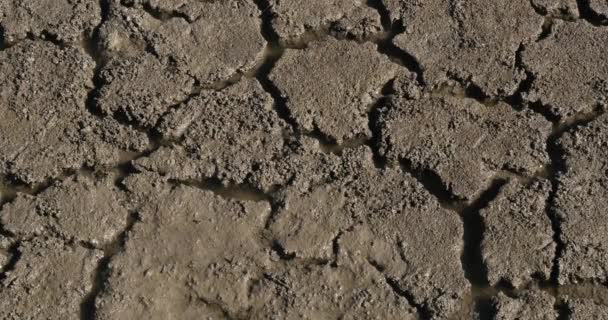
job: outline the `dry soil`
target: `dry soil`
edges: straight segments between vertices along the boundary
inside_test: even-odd
[[[292,319],[521,320],[608,319],[608,113],[608,0],[0,0],[0,319],[102,320],[139,319]]]

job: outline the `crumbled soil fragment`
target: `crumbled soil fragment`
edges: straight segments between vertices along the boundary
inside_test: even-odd
[[[608,244],[604,236],[608,233],[608,223],[605,197],[608,191],[608,177],[605,170],[608,165],[608,150],[605,146],[608,141],[608,115],[603,115],[584,127],[580,127],[566,134],[559,140],[558,144],[563,153],[563,158],[565,171],[560,174],[556,198],[556,212],[560,220],[561,238],[564,244],[563,252],[559,260],[559,277],[560,283],[576,283],[580,281],[593,281],[604,282],[608,280]]]
[[[405,291],[410,293],[417,304],[423,305],[438,318],[445,317],[455,312],[468,287],[461,268],[460,256],[462,248],[463,229],[458,215],[441,208],[438,202],[411,177],[397,169],[388,169],[380,172],[375,169],[368,148],[362,147],[355,151],[368,155],[352,166],[351,173],[332,183],[319,186],[304,194],[301,190],[286,190],[282,206],[270,228],[274,238],[287,252],[303,258],[327,259],[333,252],[336,240],[339,248],[338,262],[355,258],[369,262],[392,279]]]
[[[270,254],[261,244],[261,232],[270,210],[269,203],[226,200],[208,191],[182,186],[171,188],[167,185],[144,203],[139,211],[141,220],[136,223],[128,235],[124,250],[114,257],[109,266],[109,276],[106,289],[97,300],[97,319],[165,319],[170,318],[189,319],[237,317],[249,308],[248,289],[254,280],[262,276],[262,272],[269,262]],[[153,181],[148,181],[148,188],[152,188]],[[141,189],[145,184],[140,182],[137,186]]]
[[[64,0],[4,0],[0,5],[0,29],[3,33],[4,40],[10,44],[30,36],[43,38],[48,37],[64,43],[75,43],[91,36],[94,29],[101,21],[101,11],[98,1]]]
[[[163,63],[150,54],[145,54],[141,56],[121,59],[115,59],[105,65],[100,74],[101,88],[96,99],[97,106],[104,114],[116,115],[126,120],[147,128],[154,127],[162,115],[166,113],[170,107],[183,101],[187,98],[192,90],[194,79],[178,70],[175,66]]]
[[[608,81],[606,77],[608,73],[608,47],[602,44],[608,43],[608,29],[595,27],[580,20],[575,22],[566,22],[556,21],[551,34],[547,39],[527,46],[523,53],[523,62],[535,77],[526,100],[539,103],[548,108],[549,112],[561,118],[565,118],[599,104],[606,105],[608,97]]]
[[[572,19],[578,18],[579,14],[578,8],[576,0],[532,0],[531,3],[540,13],[553,17]]]
[[[288,50],[272,71],[269,77],[287,99],[287,106],[296,122],[307,132],[317,131],[338,143],[358,137],[367,137],[371,135],[368,126],[367,112],[382,87],[395,76],[399,66],[390,62],[388,58],[377,52],[374,44],[370,43],[359,44],[355,42],[331,39],[321,42],[313,42],[305,50]]]
[[[118,162],[121,149],[139,151],[144,149],[148,144],[146,136],[131,131],[108,119],[103,121],[95,118],[87,111],[85,104],[95,64],[83,50],[70,47],[60,48],[49,42],[35,42],[27,40],[0,52],[0,127],[0,173],[12,176],[26,183],[39,183],[49,178],[58,177],[63,171],[79,169],[83,165],[91,166],[106,165]]]
[[[102,256],[100,251],[90,250],[77,246],[64,244],[55,238],[41,239],[36,238],[30,241],[21,242],[18,248],[20,256],[13,270],[8,272],[0,287],[0,319],[23,319],[76,320],[80,319],[80,306],[81,302],[92,288],[92,276],[99,260]]]
[[[291,267],[267,273],[262,280],[253,285],[251,292],[252,298],[255,302],[250,319],[346,319],[350,320],[359,319],[395,319],[412,320],[417,319],[415,312],[408,304],[405,298],[397,295],[385,281],[383,276],[362,260],[334,267],[327,265],[313,265],[305,267]]]
[[[120,231],[124,229],[128,214],[127,210],[120,204],[126,200],[114,185],[113,180],[108,178],[98,181],[93,177],[79,175],[68,179],[53,186],[36,196],[32,196],[25,194],[19,194],[15,200],[3,207],[0,216],[5,229],[18,236],[28,238],[39,235],[51,235],[55,234],[69,240],[73,239],[88,242],[95,245],[106,244],[114,240]]]
[[[551,184],[545,180],[536,180],[529,183],[521,183],[516,180],[512,180],[501,189],[498,197],[485,208],[480,211],[485,228],[482,249],[483,260],[488,270],[488,277],[491,285],[496,285],[505,281],[514,287],[518,288],[533,281],[533,278],[549,279],[555,253],[556,245],[553,241],[553,233],[550,220],[547,215],[546,206],[551,189]]]
[[[272,21],[272,26],[282,41],[289,43],[298,40],[308,31],[320,31],[325,28],[342,35],[352,37],[361,40],[373,34],[381,31],[382,27],[379,13],[374,9],[366,5],[366,1],[362,0],[316,0],[303,2],[296,0],[271,0],[269,10],[273,10],[274,17]]]
[[[418,0],[393,1],[392,7],[399,6],[406,31],[395,38],[395,44],[416,58],[423,71],[424,80],[430,85],[442,84],[449,78],[476,85],[486,96],[507,96],[515,92],[520,82],[525,78],[525,74],[516,63],[516,54],[521,44],[534,39],[541,29],[543,18],[535,13],[531,7],[529,0],[495,1],[490,2],[483,0],[466,1],[436,0],[422,2]]]
[[[573,299],[568,301],[568,307],[571,315],[569,319],[574,320],[599,319],[608,319],[608,306],[599,304],[591,299]]]
[[[390,160],[395,161],[403,160],[415,170],[424,171],[430,170],[440,178],[443,188],[459,198],[471,199],[483,189],[487,187],[495,173],[501,170],[507,170],[530,174],[534,173],[549,161],[545,148],[545,141],[551,130],[551,124],[542,117],[528,110],[516,111],[510,106],[501,102],[491,106],[485,106],[473,100],[450,96],[440,97],[427,94],[417,100],[405,99],[398,95],[393,96],[388,102],[379,118],[380,130],[380,152]]]
[[[525,291],[516,297],[510,297],[500,292],[498,296],[493,299],[494,305],[497,311],[494,320],[512,320],[516,319],[539,320],[552,320],[556,319],[558,315],[554,308],[555,298],[546,292],[538,290],[531,291]]]
[[[261,27],[260,12],[252,1],[238,0],[228,1],[191,1],[196,8],[192,13],[192,17],[187,19],[180,15],[165,17],[154,16],[144,9],[148,6],[136,3],[131,7],[123,7],[117,4],[112,8],[109,21],[103,25],[101,32],[105,47],[111,53],[119,52],[128,56],[139,56],[148,51],[160,58],[166,63],[173,62],[178,70],[193,77],[202,84],[208,84],[221,80],[225,80],[237,72],[242,72],[254,66],[264,48],[265,42],[260,32]]]

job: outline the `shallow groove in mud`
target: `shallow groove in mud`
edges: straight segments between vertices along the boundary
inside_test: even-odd
[[[376,271],[383,275],[386,283],[392,290],[395,294],[403,298],[407,301],[409,305],[413,306],[418,314],[419,320],[427,320],[432,319],[431,313],[426,307],[415,302],[415,300],[412,294],[402,289],[400,285],[395,280],[388,276],[384,274],[384,269],[381,265],[376,262],[372,260],[368,260],[369,264],[376,269]]]
[[[95,301],[99,294],[101,294],[104,288],[106,280],[109,275],[109,265],[113,257],[120,252],[123,248],[129,232],[130,232],[139,219],[138,214],[133,212],[129,214],[126,226],[122,232],[120,232],[116,239],[103,248],[103,256],[99,261],[93,275],[91,276],[92,288],[80,304],[80,319],[84,320],[91,319],[95,319],[96,308],[95,305]]]

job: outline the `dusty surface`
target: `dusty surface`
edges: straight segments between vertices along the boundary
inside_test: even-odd
[[[101,9],[99,3],[95,1],[55,0],[28,1],[24,0],[4,1],[0,4],[0,23],[2,27],[4,40],[11,43],[30,37],[42,37],[56,41],[72,43],[82,41],[91,36],[94,30],[101,21]]]
[[[301,129],[310,132],[316,131],[334,141],[341,144],[344,140],[370,136],[367,113],[383,86],[394,77],[398,66],[394,64],[385,56],[377,52],[374,43],[358,44],[354,42],[331,39],[324,42],[315,42],[310,44],[307,50],[288,50],[272,71],[270,77],[286,99],[287,108]],[[302,80],[296,82],[292,81],[294,77]]]
[[[523,62],[534,76],[531,89],[526,98],[532,102],[539,103],[551,113],[559,117],[570,117],[597,104],[606,105],[608,101],[608,84],[605,79],[608,72],[608,62],[605,58],[608,53],[608,48],[598,44],[608,42],[608,30],[590,25],[581,21],[569,23],[557,22],[553,27],[553,31],[548,38],[526,48],[523,54]],[[581,50],[575,48],[586,48]]]
[[[0,316],[5,319],[79,319],[81,304],[93,286],[93,280],[91,276],[95,271],[98,262],[102,256],[102,252],[98,250],[90,250],[75,244],[66,244],[55,238],[40,237],[21,241],[17,247],[21,257],[16,263],[11,271],[5,273],[0,294]]]
[[[495,307],[497,311],[495,319],[498,320],[524,319],[537,320],[548,320],[557,319],[558,314],[554,308],[555,298],[548,293],[538,290],[526,291],[514,297],[510,297],[502,293],[501,293],[494,299]]]
[[[561,150],[564,163],[564,171],[560,174],[556,198],[556,213],[561,221],[561,239],[564,245],[563,253],[559,260],[560,276],[560,283],[575,283],[581,281],[604,281],[608,280],[608,256],[599,253],[608,249],[602,236],[608,229],[608,225],[604,218],[606,201],[604,197],[608,188],[608,178],[606,174],[607,159],[606,150],[603,146],[608,140],[608,116],[602,115],[584,127],[578,128],[566,134],[558,142]]]
[[[541,29],[542,18],[532,11],[528,0],[498,1],[489,2],[484,0],[464,1],[434,0],[430,1],[405,0],[407,1],[394,1],[403,13],[400,17],[404,23],[405,32],[395,37],[395,44],[412,55],[418,60],[423,71],[425,81],[430,85],[437,85],[450,78],[475,85],[488,96],[506,96],[514,93],[518,85],[525,77],[524,72],[517,67],[517,52],[522,45],[534,39]]]
[[[201,1],[197,0],[6,0],[0,1],[0,319],[381,319],[429,320],[608,319],[608,247],[607,243],[608,145],[608,3],[604,0],[522,0],[508,1],[414,0],[334,1],[254,0]]]
[[[523,183],[512,180],[501,189],[496,199],[480,212],[485,227],[484,238],[481,244],[484,262],[488,270],[488,279],[491,284],[495,285],[503,281],[514,287],[519,288],[533,281],[533,278],[547,280],[549,279],[556,246],[553,240],[553,233],[550,220],[546,213],[546,205],[551,189],[551,184],[545,180],[536,180],[531,182]]]
[[[550,16],[555,17],[559,17],[567,19],[575,19],[579,17],[577,2],[576,0],[532,0],[531,3],[539,13]]]
[[[108,166],[118,164],[121,151],[143,151],[148,143],[146,136],[122,126],[111,119],[98,119],[89,112],[86,105],[88,91],[93,87],[92,80],[95,63],[82,48],[71,47],[61,48],[49,42],[26,40],[1,52],[0,65],[1,92],[0,101],[2,105],[0,125],[0,173],[28,183],[40,183],[49,178],[55,178],[68,170],[76,170],[84,166]]]
[[[312,34],[330,31],[334,34],[343,37],[352,37],[356,39],[361,39],[382,31],[381,18],[377,10],[366,5],[364,1],[358,0],[317,0],[304,2],[296,0],[270,0],[268,10],[271,10],[275,18],[272,22],[273,29],[287,44],[294,43],[304,40],[307,33]]]
[[[604,305],[599,304],[591,299],[574,299],[568,302],[568,307],[571,314],[571,320],[594,319],[599,319],[608,317],[608,308]]]
[[[551,125],[541,116],[529,110],[517,111],[503,101],[491,106],[484,105],[472,99],[427,93],[417,99],[412,99],[397,93],[389,98],[387,104],[381,111],[378,122],[380,137],[379,149],[381,154],[393,162],[404,161],[416,170],[432,172],[441,181],[442,187],[458,198],[471,199],[487,187],[496,173],[502,170],[509,170],[529,175],[540,169],[549,160],[544,143],[551,130]]]

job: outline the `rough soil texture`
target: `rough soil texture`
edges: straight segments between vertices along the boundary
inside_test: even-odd
[[[531,3],[538,12],[544,15],[552,17],[568,19],[575,19],[579,17],[577,2],[576,0],[531,0]]]
[[[380,142],[379,147],[380,153],[392,162],[403,162],[417,171],[428,171],[440,181],[441,187],[458,198],[472,199],[487,187],[498,171],[508,170],[528,175],[540,170],[550,159],[545,149],[545,142],[551,131],[551,125],[541,116],[528,109],[517,111],[503,101],[489,107],[472,99],[450,96],[438,96],[429,92],[418,99],[412,99],[398,92],[389,97],[386,105],[381,109],[378,121]]]
[[[308,132],[316,132],[340,144],[347,140],[359,137],[369,137],[371,133],[368,126],[368,111],[384,85],[395,76],[398,66],[390,62],[389,58],[376,51],[374,43],[357,44],[356,42],[332,39],[322,42],[314,42],[305,50],[288,50],[272,71],[270,77],[285,98],[287,107],[300,128]],[[294,77],[302,81],[293,81]]]
[[[527,95],[526,99],[539,104],[551,114],[561,118],[571,117],[598,104],[605,106],[608,102],[608,83],[605,78],[608,73],[608,62],[605,58],[608,54],[608,47],[599,44],[608,42],[608,30],[604,28],[598,28],[583,22],[578,21],[570,23],[558,22],[553,26],[553,31],[548,38],[526,48],[523,53],[523,63],[530,71],[534,77],[530,90]],[[576,48],[585,48],[585,50],[575,49]]]
[[[604,0],[516,0],[512,1],[416,0],[223,0],[0,0],[0,319],[266,319],[545,320],[608,319],[608,113],[608,3]]]
[[[101,21],[101,12],[100,3],[95,1],[59,0],[42,0],[38,1],[16,0],[7,0],[0,3],[0,24],[2,25],[4,41],[11,43],[30,37],[41,37],[48,40],[71,43],[82,41],[91,36],[94,30]]]
[[[546,213],[546,204],[551,191],[551,184],[545,180],[537,180],[525,183],[512,180],[501,189],[496,199],[480,212],[485,227],[484,238],[481,244],[484,262],[488,269],[488,279],[491,284],[495,285],[503,281],[514,287],[519,288],[534,280],[532,278],[547,280],[549,279],[556,246],[553,240],[553,233],[550,220]]]
[[[608,162],[608,155],[605,146],[608,140],[608,115],[602,115],[584,127],[580,127],[564,135],[558,142],[563,158],[564,171],[559,175],[556,196],[556,214],[560,220],[561,232],[561,240],[563,244],[563,253],[559,259],[560,283],[576,283],[580,281],[608,281],[608,256],[600,253],[608,249],[606,242],[600,236],[608,231],[608,225],[604,218],[606,202],[604,198],[608,188],[608,177],[606,173]]]
[[[330,31],[337,36],[354,38],[360,40],[382,31],[381,17],[378,11],[371,7],[366,5],[364,1],[358,0],[316,0],[303,2],[296,0],[270,0],[267,7],[275,17],[272,22],[273,29],[284,42],[288,44],[303,41],[306,35]]]
[[[608,308],[604,305],[599,304],[591,299],[574,299],[568,302],[568,307],[571,314],[571,318],[569,318],[573,320],[592,319],[600,319],[608,317]]]
[[[590,9],[592,14],[594,14],[594,19],[604,24],[608,23],[608,3],[604,0],[588,0],[586,4],[589,8]]]
[[[495,307],[497,311],[495,319],[500,320],[526,319],[535,320],[551,320],[555,319],[559,316],[554,308],[555,298],[548,293],[538,290],[532,290],[521,293],[514,297],[510,297],[501,292],[494,300]]]
[[[402,13],[399,18],[403,21],[405,32],[395,38],[396,45],[415,57],[424,73],[424,79],[428,85],[436,85],[452,79],[478,87],[484,94],[494,96],[507,96],[513,94],[521,81],[525,78],[525,74],[517,65],[517,53],[523,45],[531,41],[540,33],[543,19],[531,10],[530,0],[498,1],[489,1],[479,0],[468,1],[434,0],[430,1],[407,0],[393,1]]]

